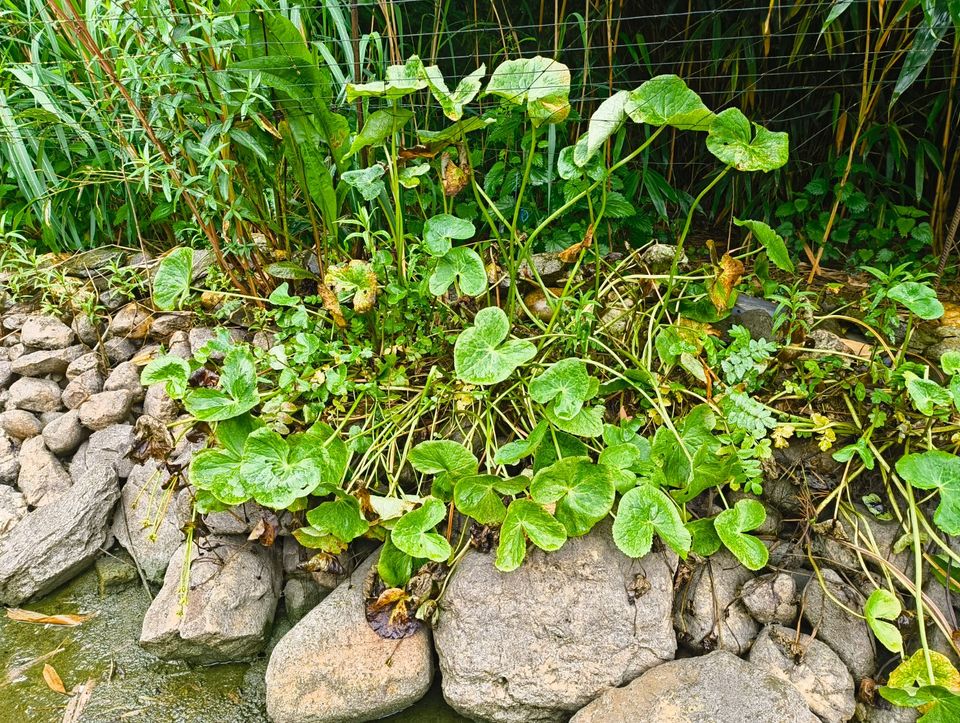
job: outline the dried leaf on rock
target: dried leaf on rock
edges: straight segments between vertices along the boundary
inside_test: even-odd
[[[727,253],[721,258],[716,278],[711,285],[709,291],[710,299],[719,312],[725,312],[731,307],[734,300],[734,291],[744,272],[744,265],[738,260],[733,258]]]
[[[168,427],[161,421],[148,415],[142,415],[137,419],[134,429],[136,443],[130,455],[136,462],[141,463],[148,459],[153,459],[163,462],[174,447],[174,440]]]
[[[49,688],[54,691],[63,694],[67,694],[62,680],[56,670],[49,664],[44,664],[42,671],[43,678]]]
[[[412,600],[405,590],[398,588],[387,588],[376,573],[377,568],[373,567],[365,583],[365,616],[370,627],[381,637],[389,639],[401,639],[415,634],[420,628],[422,624],[411,612],[409,604]]]

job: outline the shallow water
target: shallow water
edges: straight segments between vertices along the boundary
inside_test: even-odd
[[[92,568],[49,596],[23,604],[25,608],[50,614],[74,613],[95,614],[93,618],[74,628],[16,622],[0,616],[0,723],[51,723],[61,721],[69,698],[48,688],[42,676],[44,663],[50,664],[58,673],[68,691],[91,679],[95,681],[92,695],[79,720],[85,723],[112,723],[116,721],[141,721],[149,723],[266,723],[263,680],[266,657],[249,663],[194,667],[160,661],[137,646],[141,623],[150,599],[139,582],[100,595],[97,573]],[[437,684],[421,703],[387,720],[414,723],[453,723],[466,720],[446,706]],[[290,626],[282,617],[275,626],[274,641]]]

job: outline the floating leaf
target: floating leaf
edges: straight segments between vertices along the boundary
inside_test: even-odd
[[[914,487],[927,490],[939,489],[941,499],[934,515],[934,521],[941,530],[950,535],[960,535],[960,458],[941,450],[932,450],[927,452],[904,455],[896,464],[896,470],[899,476]]]
[[[62,680],[56,670],[49,664],[45,663],[42,670],[42,676],[48,687],[55,692],[62,694],[66,694],[66,690]]]
[[[307,513],[307,519],[312,526],[333,535],[343,542],[347,543],[366,533],[370,526],[361,511],[360,504],[356,497],[338,491],[334,500],[325,502]]]
[[[486,290],[487,281],[486,270],[481,257],[473,249],[466,247],[458,247],[450,250],[438,261],[435,269],[429,280],[429,291],[438,297],[446,292],[455,281],[461,293],[468,296],[478,296]]]
[[[9,619],[19,622],[23,622],[35,624],[46,624],[50,625],[72,627],[77,626],[94,617],[92,614],[49,614],[18,608],[6,608],[6,614]]]
[[[541,470],[535,475],[530,487],[532,499],[542,504],[556,503],[554,515],[564,526],[569,537],[583,536],[610,512],[615,498],[615,476],[605,465],[592,463],[586,456],[561,459],[549,467]]]
[[[186,392],[191,371],[190,366],[184,359],[170,354],[165,354],[149,362],[141,372],[140,382],[144,387],[159,383],[165,383],[165,390],[169,396],[175,399],[181,398]]]
[[[202,421],[220,421],[243,414],[259,404],[260,399],[257,389],[257,377],[254,357],[248,348],[237,346],[230,349],[225,356],[220,379],[221,389],[199,388],[189,390],[183,401],[187,411]]]
[[[431,530],[447,516],[446,504],[434,497],[425,497],[421,507],[406,514],[397,521],[391,534],[392,543],[400,550],[413,557],[424,558],[438,562],[446,562],[452,553],[449,542],[441,535]]]
[[[476,232],[474,224],[469,221],[450,214],[439,214],[433,216],[425,221],[423,229],[424,249],[432,255],[439,258],[445,256],[452,248],[451,239],[467,240],[473,237]]]
[[[374,112],[366,120],[363,127],[354,140],[347,155],[353,155],[363,148],[382,144],[405,126],[413,116],[413,112],[405,109],[388,109]]]
[[[506,512],[506,508],[500,496],[496,493],[496,489],[503,480],[495,475],[475,475],[462,478],[455,485],[453,498],[456,506],[463,514],[467,515],[483,525],[498,525],[503,522]]]
[[[540,549],[548,552],[559,550],[567,539],[565,527],[540,505],[529,499],[516,499],[510,505],[500,531],[500,538],[496,556],[495,566],[502,572],[509,572],[518,568],[525,558],[527,538]]]
[[[746,228],[752,232],[756,238],[763,246],[770,260],[780,269],[792,273],[795,269],[783,238],[767,224],[761,221],[734,219],[734,223],[738,226]]]
[[[365,313],[371,310],[375,303],[378,291],[378,281],[377,276],[371,264],[365,261],[354,259],[345,264],[339,264],[329,267],[324,280],[327,285],[332,287],[339,296],[352,295],[352,303],[355,311],[359,313]]]
[[[158,309],[168,311],[179,308],[188,294],[193,271],[194,249],[187,247],[180,247],[173,250],[162,259],[156,270],[153,280],[153,287],[152,296],[154,304]]]
[[[613,537],[618,548],[628,556],[636,558],[643,557],[651,550],[654,532],[683,558],[691,547],[691,535],[682,522],[677,507],[665,493],[651,485],[644,484],[633,488],[624,494],[620,501],[616,518],[613,525]]]
[[[590,377],[582,359],[572,358],[557,361],[528,383],[530,395],[538,403],[545,404],[557,399],[552,408],[558,418],[570,420],[579,413],[591,390]]]
[[[782,166],[788,161],[788,135],[784,132],[772,132],[754,123],[756,134],[751,134],[751,122],[737,108],[729,108],[716,115],[710,127],[706,143],[709,151],[721,161],[741,171],[770,171]]]
[[[383,178],[385,171],[382,165],[377,164],[364,169],[347,171],[341,174],[342,179],[347,185],[356,189],[366,201],[374,201],[385,189]]]
[[[526,340],[507,340],[510,325],[505,312],[497,307],[486,307],[477,313],[473,326],[466,329],[457,338],[454,348],[455,369],[459,380],[472,384],[485,385],[498,383],[504,380],[518,367],[524,364],[536,355],[536,346]]]
[[[485,91],[485,95],[497,95],[516,105],[526,104],[527,112],[534,126],[539,126],[545,123],[559,123],[566,119],[570,109],[569,99],[570,73],[566,65],[541,56],[504,61],[495,69]]]
[[[903,653],[903,642],[901,633],[895,625],[887,621],[896,621],[902,611],[902,607],[898,597],[886,589],[878,588],[871,593],[864,606],[864,615],[868,624],[876,637],[891,653]]]
[[[910,281],[895,284],[887,293],[887,297],[899,303],[920,318],[926,320],[939,319],[944,313],[944,307],[937,297],[935,290],[926,284]]]
[[[760,569],[768,562],[769,550],[758,538],[744,533],[761,526],[766,518],[766,511],[761,503],[752,499],[740,499],[734,506],[721,512],[714,520],[714,527],[722,542],[745,567],[755,571]]]

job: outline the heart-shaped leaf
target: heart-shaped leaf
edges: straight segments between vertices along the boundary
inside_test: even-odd
[[[566,119],[570,109],[568,97],[570,88],[570,72],[566,65],[541,56],[504,61],[494,71],[484,93],[486,95],[497,95],[516,105],[526,104],[527,112],[534,126],[539,126],[545,123],[559,123]]]
[[[198,489],[208,491],[220,502],[231,506],[241,504],[249,500],[251,496],[244,482],[241,472],[241,457],[229,449],[208,449],[197,452],[191,459],[189,474],[191,484]]]
[[[366,120],[363,127],[354,140],[347,155],[353,155],[363,148],[381,144],[398,132],[408,123],[413,116],[413,112],[405,109],[389,109],[374,112]]]
[[[564,526],[569,537],[582,536],[588,532],[611,511],[615,496],[614,473],[602,464],[595,464],[585,457],[562,458],[549,467],[538,472],[531,483],[531,495],[534,500],[542,504],[556,503],[554,515]]]
[[[452,248],[452,239],[467,240],[473,237],[476,232],[474,224],[469,221],[450,214],[439,214],[431,217],[424,222],[423,233],[424,249],[433,256],[439,258],[445,256]]]
[[[154,305],[159,309],[167,311],[178,308],[188,295],[193,272],[194,250],[188,247],[179,247],[172,251],[163,258],[157,268],[153,279],[152,294]]]
[[[404,65],[392,65],[388,67],[383,81],[376,81],[364,84],[347,84],[346,89],[347,102],[351,103],[356,99],[362,97],[385,97],[391,100],[397,99],[421,89],[427,87],[423,64],[419,57],[415,55],[410,57]]]
[[[496,491],[496,487],[504,480],[494,475],[475,475],[462,478],[455,485],[453,498],[456,506],[462,513],[474,519],[482,525],[498,525],[503,522],[506,512],[506,507]]]
[[[486,290],[487,277],[482,258],[473,249],[466,247],[458,247],[450,250],[438,261],[435,269],[429,280],[429,289],[431,293],[437,296],[443,295],[455,281],[462,294],[469,296],[478,296]]]
[[[931,320],[940,318],[944,313],[944,307],[937,297],[935,290],[926,284],[910,281],[898,283],[887,292],[887,297],[897,302],[922,319]]]
[[[466,329],[459,335],[454,347],[455,370],[459,379],[467,383],[481,385],[495,384],[504,380],[518,367],[526,363],[536,355],[536,346],[525,340],[506,340],[509,332],[509,322],[504,311],[498,307],[486,307],[477,313],[473,326]]]
[[[514,500],[509,507],[501,529],[495,565],[500,571],[507,572],[515,570],[521,565],[525,557],[527,539],[544,551],[556,551],[563,545],[567,538],[565,527],[540,505],[529,499],[523,498]]]
[[[500,447],[495,455],[494,462],[499,465],[510,465],[518,463],[522,459],[534,453],[543,440],[547,429],[547,422],[541,420],[531,432],[526,439],[516,440]]]
[[[291,444],[272,429],[264,427],[251,433],[247,438],[240,467],[240,472],[248,491],[258,503],[273,509],[285,509],[301,498],[313,493],[323,484],[323,467],[313,444]]]
[[[141,372],[140,382],[144,387],[159,383],[164,383],[167,394],[174,399],[179,399],[185,394],[191,372],[188,362],[174,355],[165,354],[149,362]]]
[[[905,372],[904,376],[906,389],[911,399],[918,411],[927,416],[932,416],[938,408],[948,408],[952,406],[953,397],[949,390],[930,380],[921,378],[910,372]]]
[[[652,485],[642,484],[628,491],[621,499],[613,526],[613,537],[618,548],[628,556],[636,558],[643,557],[651,550],[654,532],[683,558],[691,547],[691,535],[682,522],[677,507],[667,495]]]
[[[654,77],[644,82],[640,87],[629,93],[629,97],[625,104],[625,111],[635,122],[658,126],[668,125],[683,130],[693,130],[706,131],[710,129],[714,115],[703,103],[699,96],[687,86],[685,82],[676,75],[669,74]]]
[[[366,261],[354,259],[347,263],[334,265],[329,268],[323,282],[334,289],[338,296],[352,296],[352,305],[357,313],[365,313],[371,310],[375,303],[378,291],[378,279],[372,265]]]
[[[737,501],[733,508],[726,509],[714,518],[714,526],[717,534],[723,543],[738,560],[747,568],[756,571],[766,565],[769,555],[768,549],[758,538],[744,533],[762,525],[766,517],[766,511],[761,503],[752,499],[742,499]]]
[[[716,553],[723,544],[716,531],[713,518],[708,518],[690,521],[685,525],[692,537],[691,550],[702,557],[708,557]]]
[[[733,219],[736,225],[750,230],[765,249],[770,260],[780,269],[792,273],[795,269],[783,238],[767,224],[761,221]]]
[[[243,414],[218,423],[216,427],[216,438],[223,447],[238,457],[242,456],[243,450],[247,439],[250,433],[263,426],[262,422],[249,414]]]
[[[463,107],[474,99],[482,87],[482,79],[487,71],[484,63],[479,68],[461,80],[456,89],[451,93],[446,84],[438,67],[433,66],[424,67],[424,77],[431,92],[438,102],[447,118],[454,121],[459,121],[463,115]]]
[[[236,346],[227,351],[220,376],[220,385],[222,390],[203,387],[189,390],[184,398],[184,404],[188,412],[202,421],[220,421],[243,414],[259,404],[260,400],[257,388],[257,380],[255,360],[248,348]]]
[[[921,489],[939,489],[941,499],[934,515],[934,521],[941,530],[950,535],[960,535],[960,458],[941,450],[932,450],[927,452],[904,455],[896,464],[896,470],[899,476],[914,487]]]
[[[761,126],[754,124],[756,131],[755,136],[751,131],[751,123],[737,108],[729,108],[716,115],[711,123],[706,143],[709,151],[724,163],[741,171],[769,171],[783,166],[788,160],[789,145],[787,132],[771,132]]]
[[[478,466],[478,460],[472,452],[459,443],[449,440],[428,440],[418,444],[410,451],[409,458],[410,463],[417,471],[427,474],[435,474],[448,473],[458,476],[474,475]]]
[[[374,201],[385,189],[385,185],[382,179],[386,169],[381,165],[377,164],[364,169],[346,171],[341,174],[342,179],[347,185],[356,189],[366,201]]]
[[[307,513],[307,519],[313,527],[333,535],[343,542],[347,543],[367,532],[369,528],[369,523],[362,514],[359,501],[356,497],[338,491],[334,500],[325,502]]]
[[[903,640],[899,629],[889,621],[896,621],[902,611],[902,607],[898,598],[887,589],[879,588],[871,593],[864,606],[864,615],[869,626],[879,641],[890,651],[898,654],[903,652]]]
[[[568,420],[573,418],[579,413],[591,390],[590,376],[583,360],[576,358],[560,360],[551,365],[529,383],[530,396],[539,403],[546,404],[556,399],[553,410],[558,418]]]
[[[391,540],[396,547],[403,552],[414,557],[424,558],[438,562],[444,562],[449,559],[452,552],[449,542],[441,535],[432,531],[437,524],[447,517],[446,505],[440,500],[434,497],[425,497],[421,507],[406,514],[397,521],[391,534]]]

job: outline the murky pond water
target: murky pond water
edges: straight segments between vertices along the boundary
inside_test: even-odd
[[[92,618],[74,628],[16,622],[3,615],[0,619],[0,723],[52,723],[61,721],[70,698],[51,689],[43,679],[44,663],[54,667],[68,691],[93,679],[93,692],[78,721],[85,723],[112,723],[116,721],[141,721],[151,723],[266,723],[263,679],[266,666],[266,657],[249,663],[196,667],[160,661],[137,646],[142,619],[150,600],[138,582],[101,594],[97,574],[91,569],[48,597],[23,605],[28,609],[51,614],[74,613],[95,614]],[[421,703],[388,720],[423,723],[452,723],[466,720],[447,707],[436,685]],[[275,626],[274,641],[290,627],[281,617]]]

